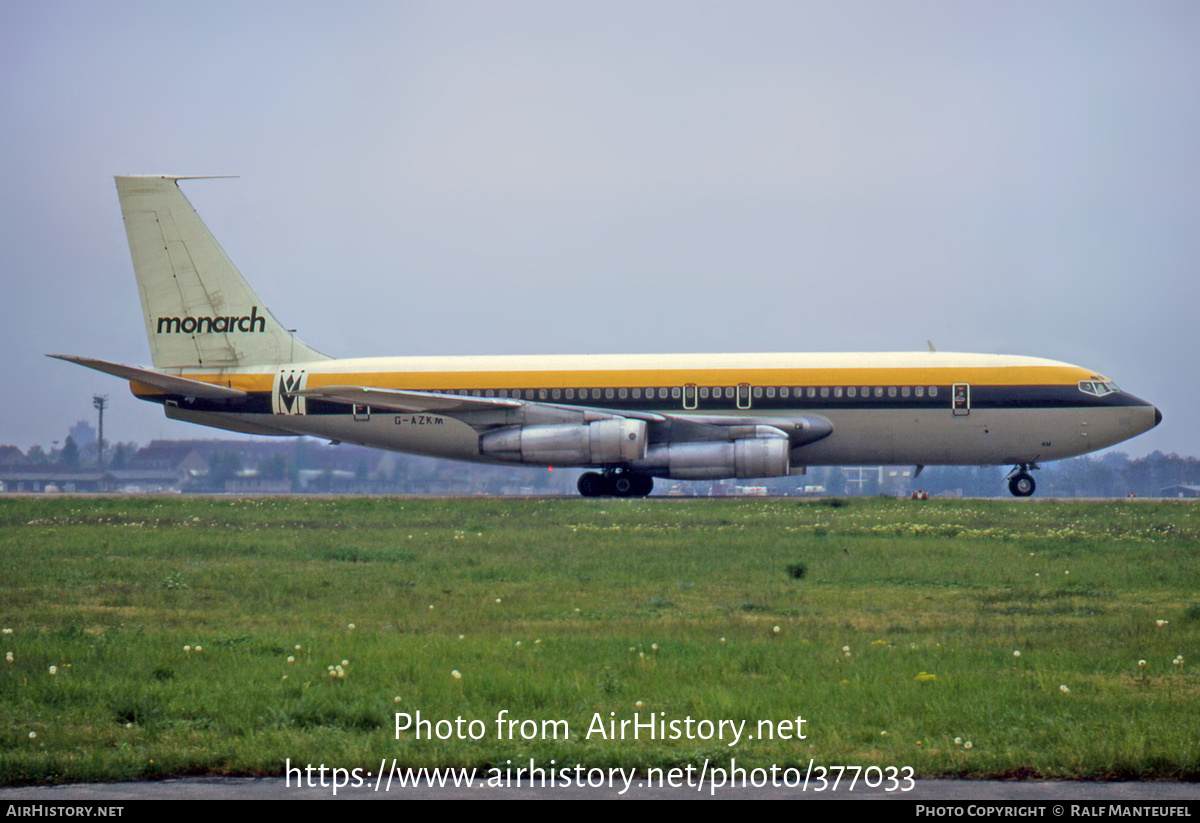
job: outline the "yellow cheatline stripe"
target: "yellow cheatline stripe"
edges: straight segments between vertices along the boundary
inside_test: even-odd
[[[358,385],[382,388],[418,390],[471,390],[478,389],[670,387],[693,383],[699,386],[729,386],[745,383],[756,386],[908,386],[965,383],[981,386],[1073,385],[1092,376],[1086,369],[1067,366],[1046,366],[911,368],[748,369],[579,370],[569,371],[532,370],[510,371],[382,372],[309,373],[308,388],[336,385]],[[274,373],[225,375],[187,374],[183,376],[209,383],[228,384],[247,392],[271,392]],[[158,390],[134,383],[135,395],[163,394]]]

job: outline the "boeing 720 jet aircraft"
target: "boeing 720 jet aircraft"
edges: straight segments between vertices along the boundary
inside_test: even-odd
[[[256,435],[306,435],[425,455],[490,463],[586,467],[577,484],[582,495],[645,496],[657,477],[686,480],[779,477],[822,465],[1013,465],[1008,487],[1016,497],[1034,493],[1031,471],[1041,462],[1071,457],[1107,447],[1147,431],[1162,421],[1159,410],[1089,369],[1032,357],[925,352],[911,353],[410,357],[333,359],[305,345],[274,318],[209,232],[178,187],[179,176],[116,177],[154,368],[134,367],[85,357],[51,355],[128,380],[136,397],[163,405],[166,417]]]

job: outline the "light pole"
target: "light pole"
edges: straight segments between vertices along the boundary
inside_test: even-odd
[[[93,405],[98,411],[99,418],[98,435],[98,449],[97,454],[99,467],[103,468],[103,450],[104,446],[103,431],[103,417],[108,398],[107,395],[93,395]]]

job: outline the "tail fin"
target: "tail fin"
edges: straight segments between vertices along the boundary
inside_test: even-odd
[[[210,233],[176,183],[185,177],[163,176],[115,177],[155,368],[220,367],[284,364],[329,359],[301,342],[273,317]]]

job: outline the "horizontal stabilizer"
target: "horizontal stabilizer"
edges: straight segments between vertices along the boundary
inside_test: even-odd
[[[245,391],[183,377],[166,374],[161,372],[94,359],[68,355],[51,354],[46,356],[81,365],[95,370],[161,390],[165,393],[205,399],[229,399],[247,396]]]

